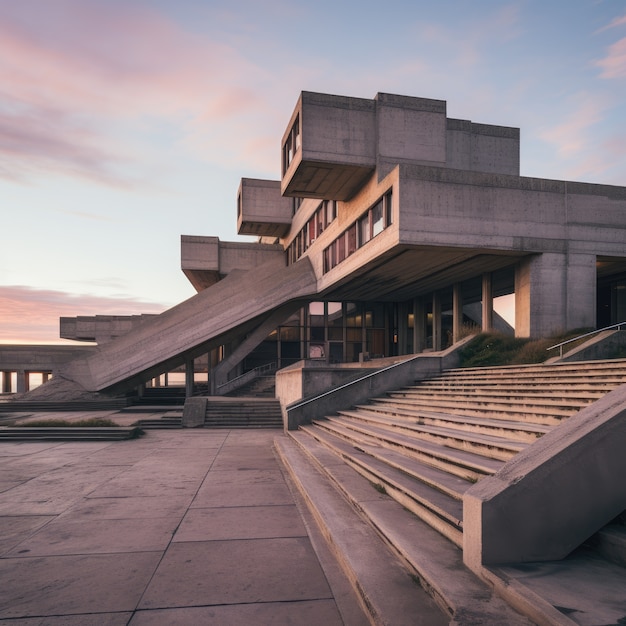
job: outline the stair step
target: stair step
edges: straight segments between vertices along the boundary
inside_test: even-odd
[[[95,441],[99,440],[108,441],[115,441],[129,439],[139,436],[140,430],[136,427],[17,427],[0,427],[0,440],[5,441]]]
[[[362,413],[353,413],[351,419],[341,415],[337,417],[327,417],[332,421],[337,421],[347,426],[353,423],[356,418],[362,423],[386,429],[394,433],[398,432],[417,439],[429,441],[460,450],[469,450],[477,454],[505,461],[513,456],[526,447],[525,443],[487,434],[473,433],[465,430],[417,424],[400,426],[375,416],[368,416]]]
[[[169,417],[171,418],[161,417],[163,418],[147,419],[142,419],[137,422],[137,427],[144,429],[173,429],[182,428],[182,417]]]
[[[389,423],[401,426],[405,424],[429,424],[442,426],[453,425],[458,425],[469,431],[489,434],[506,433],[507,438],[530,443],[551,430],[550,426],[528,422],[518,422],[511,420],[501,420],[494,418],[485,418],[417,410],[405,407],[395,407],[391,405],[382,405],[374,404],[356,406],[357,411],[340,411],[339,414],[350,415],[356,414],[377,415]]]
[[[512,609],[463,565],[461,550],[390,497],[375,491],[364,477],[343,463],[328,464],[327,449],[303,431],[291,431],[288,437],[276,438],[275,445],[280,458],[326,536],[332,538],[332,544],[347,574],[363,597],[365,605],[372,608],[372,623],[399,624],[428,624],[434,626],[441,624],[506,624],[510,626],[530,626],[530,622]],[[397,580],[396,561],[389,558],[395,554],[421,586],[406,590],[400,598],[388,592],[386,583]],[[427,590],[437,604],[445,609],[443,619],[436,613],[426,613],[427,607],[407,607],[406,602],[423,602],[422,590]]]
[[[521,406],[504,403],[478,406],[473,405],[469,402],[458,403],[453,400],[436,402],[427,400],[423,401],[416,399],[409,400],[380,397],[372,400],[379,404],[395,405],[417,409],[445,411],[453,414],[480,417],[492,416],[501,419],[509,419],[515,421],[527,419],[540,424],[557,426],[562,420],[572,416],[579,409],[559,410],[555,409],[545,410],[528,404]]]
[[[423,466],[411,459],[401,459],[397,453],[393,458],[397,466],[392,466],[384,455],[377,457],[369,454],[368,446],[357,448],[328,433],[323,435],[319,431],[303,429],[332,450],[358,472],[379,488],[383,490],[420,518],[425,520],[434,528],[457,545],[462,546],[462,503],[459,497],[453,497],[431,485],[437,481],[422,482],[419,477],[423,475],[431,477],[434,469]],[[470,487],[471,483],[466,483],[465,489]]]
[[[386,447],[401,452],[426,464],[447,471],[456,476],[471,481],[477,481],[481,476],[494,474],[505,462],[466,451],[446,447],[398,433],[392,433],[387,430],[368,425],[360,426],[356,424],[348,426],[326,418],[322,420],[314,420],[313,424],[358,444]]]

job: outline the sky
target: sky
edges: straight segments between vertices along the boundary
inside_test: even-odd
[[[180,269],[180,235],[208,235],[231,241],[250,240],[236,234],[236,195],[241,177],[280,179],[280,141],[301,90],[370,98],[381,92],[446,100],[448,117],[521,128],[521,173],[525,176],[626,185],[626,0],[379,0],[264,0],[0,0],[0,343],[59,343],[59,316],[159,313],[196,293]]]

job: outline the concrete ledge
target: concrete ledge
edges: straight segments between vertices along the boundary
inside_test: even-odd
[[[446,369],[458,366],[458,350],[474,337],[469,336],[445,351],[438,353],[417,355],[395,364],[382,368],[357,379],[315,396],[303,399],[283,407],[283,417],[285,430],[295,430],[302,424],[310,424],[312,419],[324,416],[366,401],[370,398],[384,393],[391,389],[396,389],[435,375]],[[277,397],[281,397],[279,385],[280,380],[277,376]]]
[[[512,459],[494,476],[485,478],[468,490],[464,497],[464,562],[479,575],[484,565],[556,560],[563,558],[623,511],[626,500],[626,483],[621,479],[626,473],[626,457],[623,443],[626,439],[626,385],[623,385],[569,419]]]

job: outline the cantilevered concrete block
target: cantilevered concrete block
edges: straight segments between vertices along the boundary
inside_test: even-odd
[[[376,166],[376,114],[374,100],[344,97],[307,92],[302,92],[282,140],[282,193],[287,196],[342,200],[348,200],[371,174]]]
[[[237,203],[237,225],[239,234],[269,237],[282,237],[287,233],[291,224],[292,214],[292,202],[290,198],[282,198],[280,190],[280,181],[263,180],[242,178],[239,189]]]

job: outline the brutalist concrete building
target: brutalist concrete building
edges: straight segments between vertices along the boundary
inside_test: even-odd
[[[520,129],[447,118],[445,101],[383,94],[368,99],[302,92],[282,138],[280,156],[281,180],[242,179],[237,198],[238,233],[259,237],[256,243],[223,242],[214,237],[182,236],[182,269],[199,294],[158,316],[112,322],[110,318],[62,318],[61,333],[65,338],[100,340],[77,359],[48,367],[90,391],[127,392],[174,368],[197,369],[201,358],[213,395],[235,377],[262,366],[282,368],[308,358],[332,365],[445,349],[470,330],[499,330],[523,337],[542,337],[570,329],[604,327],[626,318],[626,187],[520,177]],[[514,293],[515,328],[494,312],[494,299]],[[20,364],[4,362],[0,366],[6,373]],[[123,328],[123,332],[109,334],[109,328]]]

